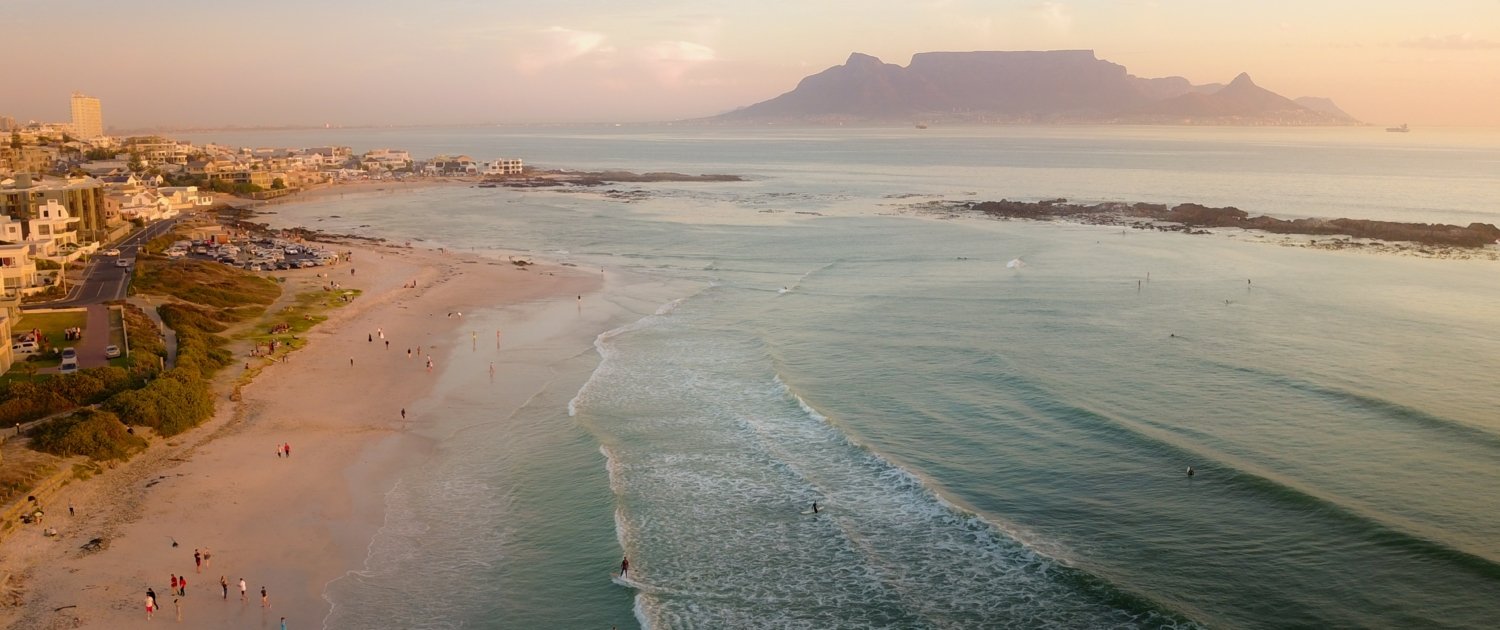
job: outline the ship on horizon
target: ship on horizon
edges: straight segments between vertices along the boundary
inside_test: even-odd
[[[1404,133],[1408,133],[1410,130],[1407,124],[1403,123],[1398,127],[1390,127],[1386,128],[1386,132]]]

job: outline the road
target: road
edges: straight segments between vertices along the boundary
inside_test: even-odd
[[[126,299],[130,277],[135,267],[122,268],[116,266],[116,257],[94,254],[85,268],[83,280],[71,287],[66,297],[56,301],[28,304],[22,308],[70,308]],[[149,241],[170,231],[179,219],[171,219],[153,223],[127,237],[115,246],[121,253],[118,258],[134,260],[142,247]]]

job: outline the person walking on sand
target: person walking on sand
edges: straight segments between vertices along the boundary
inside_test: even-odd
[[[373,334],[367,334],[368,341],[372,343],[373,341]]]
[[[200,550],[195,548],[193,556],[195,560],[196,572],[200,574],[202,569],[203,559],[202,554]]]
[[[239,590],[241,594],[241,598],[242,602],[247,601],[247,584],[243,576],[238,583]]]
[[[283,446],[287,458],[290,458],[290,453],[291,449],[289,443],[285,443]]]
[[[265,586],[262,586],[260,591],[261,595],[261,604],[263,608],[269,608],[268,600],[268,596],[267,591]]]
[[[223,599],[227,601],[227,597],[229,585],[225,576],[221,575],[220,581],[223,597]]]
[[[281,617],[280,624],[280,630],[287,630],[286,618],[285,617]]]
[[[181,576],[178,580],[178,595],[185,598],[185,592],[186,580],[185,576]]]
[[[210,549],[204,546],[203,551],[203,558],[205,567],[211,567],[211,556]]]
[[[178,598],[174,598],[173,602],[174,604],[176,616],[176,621],[181,622],[182,620],[182,609],[180,601]]]
[[[403,407],[400,411],[401,416],[404,421],[406,418],[406,411]]]
[[[178,588],[178,579],[175,574],[171,574],[170,585],[170,589],[172,593],[177,592]]]
[[[154,596],[148,593],[145,599],[146,618],[149,620],[153,618],[155,606],[155,600]]]

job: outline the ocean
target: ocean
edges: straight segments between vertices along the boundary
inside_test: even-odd
[[[498,355],[456,352],[435,394],[416,408],[437,446],[432,461],[401,476],[365,566],[328,585],[329,628],[718,628],[1491,627],[1500,616],[1500,333],[1500,263],[1312,250],[1240,233],[1192,236],[1098,226],[922,216],[907,207],[921,201],[1055,198],[1234,205],[1255,214],[1500,223],[1500,135],[1488,130],[1390,134],[1370,129],[993,128],[988,130],[590,128],[372,129],[195,136],[249,146],[342,144],[525,159],[538,166],[745,174],[741,183],[668,183],[566,191],[453,187],[361,194],[272,207],[268,221],[502,255],[517,251],[607,274],[606,289],[583,304],[526,304],[474,315],[477,330],[506,327],[509,344],[497,354],[520,375],[492,383],[482,365]],[[533,365],[528,338],[566,346],[565,360]],[[491,404],[499,391],[526,392],[530,402],[512,414]],[[611,578],[623,554],[632,563],[625,579]]]

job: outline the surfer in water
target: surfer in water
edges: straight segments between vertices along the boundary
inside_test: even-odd
[[[816,514],[820,512],[820,508],[816,502],[812,502],[812,514]]]
[[[628,557],[622,557],[620,568],[620,577],[625,578],[629,567]]]
[[[1190,478],[1195,475],[1195,471],[1193,467],[1189,466],[1186,470],[1186,476]]]

